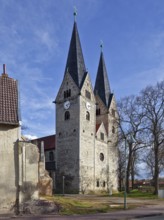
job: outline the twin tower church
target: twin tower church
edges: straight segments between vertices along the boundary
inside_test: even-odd
[[[110,89],[108,77],[104,59],[103,52],[101,51],[95,85],[93,89],[89,74],[86,69],[76,22],[76,20],[74,23],[67,61],[63,79],[55,101],[56,107],[56,147],[55,151],[56,157],[56,172],[55,170],[56,188],[57,191],[62,191],[63,183],[64,182],[66,193],[86,193],[92,191],[96,192],[101,191],[106,191],[117,190],[118,183],[117,170],[118,159],[117,144],[118,137],[117,118],[117,112],[115,99],[113,94]]]

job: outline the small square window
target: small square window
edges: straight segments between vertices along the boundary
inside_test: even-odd
[[[87,90],[85,90],[85,94],[86,98],[91,99],[91,93]]]

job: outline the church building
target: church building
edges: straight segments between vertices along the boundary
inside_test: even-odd
[[[101,49],[95,85],[93,89],[89,73],[86,68],[81,45],[76,21],[74,21],[73,30],[63,79],[55,101],[56,107],[56,141],[55,145],[56,163],[56,190],[60,192],[64,189],[65,193],[76,193],[99,192],[111,192],[111,190],[117,191],[118,184],[117,173],[118,156],[117,152],[118,130],[116,121],[118,116],[117,114],[116,103],[114,95],[111,91],[108,78],[103,51]]]

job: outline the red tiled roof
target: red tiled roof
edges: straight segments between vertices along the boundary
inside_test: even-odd
[[[0,77],[0,124],[11,124],[16,125],[19,123],[19,119],[18,98],[18,88],[17,81],[11,78],[10,79],[6,73],[3,73]]]
[[[54,150],[55,148],[55,143],[56,135],[52,135],[44,137],[43,137],[30,141],[33,143],[38,145],[38,146],[40,150],[41,145],[41,141],[44,141],[44,149],[47,150]]]

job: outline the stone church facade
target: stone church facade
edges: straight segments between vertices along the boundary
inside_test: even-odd
[[[55,101],[56,107],[56,179],[56,188],[60,193],[63,189],[67,193],[82,193],[103,191],[110,192],[113,190],[117,191],[117,165],[118,161],[117,148],[118,133],[117,124],[117,114],[116,103],[113,92],[111,92],[104,58],[103,52],[101,51],[96,80],[94,89],[92,86],[91,80],[88,72],[86,69],[76,21],[74,23],[67,61],[63,80],[59,90]]]

